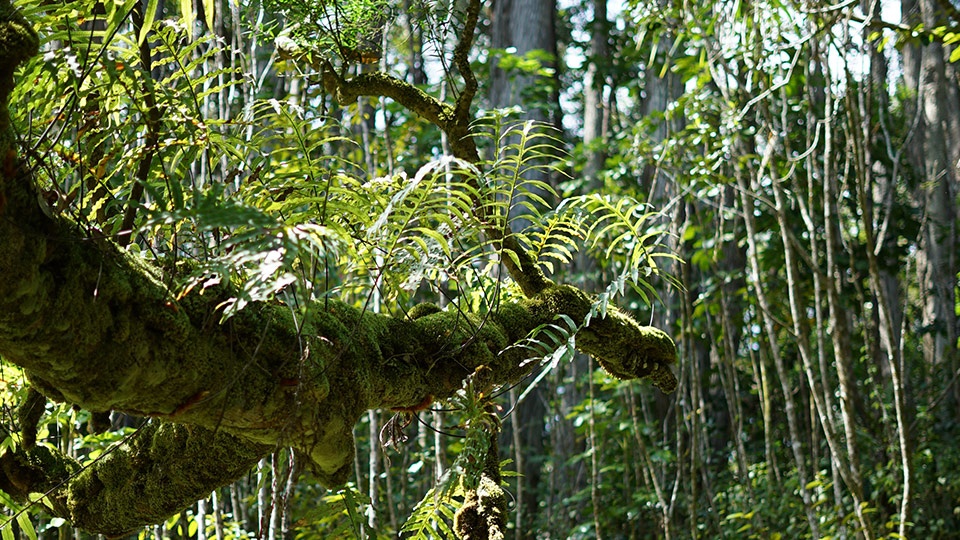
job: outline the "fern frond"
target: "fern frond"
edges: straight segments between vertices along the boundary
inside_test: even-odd
[[[220,239],[218,247],[222,253],[201,263],[187,280],[181,295],[187,294],[196,287],[206,288],[223,282],[232,282],[237,285],[236,294],[219,305],[223,310],[222,318],[226,319],[236,314],[250,303],[270,299],[288,286],[295,285],[308,295],[312,293],[313,284],[297,271],[297,266],[306,260],[317,260],[331,255],[336,256],[339,248],[348,243],[333,230],[318,225],[306,224],[287,225],[277,221],[274,217],[257,209],[229,199],[224,200],[214,193],[208,196],[192,198],[192,203],[197,205],[169,212],[158,212],[152,215],[147,225],[182,228],[184,223],[190,223],[200,239],[204,238],[204,233],[215,233]]]
[[[435,489],[430,489],[418,504],[402,526],[399,532],[411,534],[404,537],[410,540],[433,540],[438,538],[447,539],[456,537],[450,525],[453,521],[457,506],[452,497],[444,497],[437,493]]]
[[[367,189],[381,196],[380,204],[374,207],[376,217],[366,229],[364,237],[372,246],[367,255],[368,260],[365,264],[378,275],[387,274],[404,277],[404,281],[393,284],[402,287],[416,287],[420,282],[409,279],[410,276],[421,276],[431,272],[457,273],[462,267],[453,266],[454,260],[467,265],[470,261],[461,259],[459,245],[469,243],[478,233],[479,225],[473,214],[473,202],[478,195],[470,183],[477,173],[472,165],[453,158],[441,158],[420,168],[412,179],[401,174],[391,178],[378,179],[366,185]]]
[[[485,172],[482,182],[485,212],[493,221],[494,225],[505,230],[513,224],[521,232],[542,217],[545,211],[553,206],[552,201],[558,197],[553,188],[545,179],[562,172],[562,142],[554,135],[549,126],[531,121],[521,122],[506,122],[503,114],[494,114],[476,127],[479,146],[491,146],[487,151],[494,157],[482,161],[481,165]]]
[[[538,263],[546,272],[551,273],[555,272],[554,261],[563,266],[572,263],[575,254],[579,251],[581,243],[585,237],[584,222],[584,217],[581,213],[551,212],[543,216],[541,224],[542,229],[530,231],[527,237],[531,252]]]
[[[654,276],[672,279],[662,271],[659,264],[660,259],[679,260],[673,253],[661,249],[663,237],[667,234],[662,227],[662,215],[650,209],[646,204],[629,197],[617,197],[610,195],[591,194],[567,199],[560,204],[555,213],[581,219],[587,249],[595,255],[602,266],[612,266],[617,272],[616,277],[607,287],[599,304],[600,313],[605,314],[606,302],[622,292],[629,283],[648,305],[658,295],[648,279]]]
[[[544,377],[558,366],[561,361],[568,361],[572,359],[576,350],[575,336],[582,323],[575,322],[568,315],[558,315],[557,319],[562,325],[553,323],[541,325],[533,329],[526,338],[506,348],[501,354],[509,349],[520,348],[530,350],[533,356],[524,361],[524,365],[534,362],[545,366],[520,394],[517,401],[520,402],[542,381]]]

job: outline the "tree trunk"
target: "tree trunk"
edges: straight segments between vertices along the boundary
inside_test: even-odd
[[[534,51],[541,51],[553,59],[545,67],[556,67],[557,48],[555,27],[556,9],[556,0],[495,0],[492,7],[491,21],[492,47],[500,49],[515,48],[514,54],[521,57]],[[491,67],[490,102],[495,108],[531,103],[530,93],[536,91],[540,102],[526,112],[526,118],[549,123],[558,110],[555,80],[542,81],[528,74],[507,72],[498,67],[498,62],[494,61]]]
[[[535,51],[542,51],[555,60],[546,67],[554,67],[557,54],[555,28],[556,0],[495,0],[492,5],[491,24],[491,46],[500,49],[515,49],[514,55],[522,56]],[[493,107],[500,108],[535,103],[523,113],[526,119],[547,123],[554,116],[556,95],[553,82],[522,73],[508,72],[500,68],[495,59],[491,63],[490,102]],[[542,386],[538,386],[519,405],[515,416],[521,421],[504,427],[504,438],[519,441],[520,447],[514,449],[530,457],[544,454],[545,406],[546,397]],[[523,479],[523,499],[517,503],[522,506],[524,523],[538,523],[538,497],[542,491],[541,484],[542,477],[541,464],[538,460],[526,459],[520,472]],[[511,226],[516,231],[529,223],[522,216],[523,206],[515,203],[510,211]],[[550,178],[541,173],[533,172],[525,179],[550,182]],[[516,531],[528,539],[536,532],[528,527]],[[532,92],[537,92],[535,99],[529,99]],[[539,89],[549,89],[545,96]],[[514,430],[519,431],[519,438],[513,435]],[[549,196],[541,191],[540,196]]]
[[[914,166],[923,175],[915,193],[916,203],[923,212],[922,234],[917,259],[917,271],[924,301],[921,313],[924,358],[928,366],[941,366],[952,373],[957,367],[956,349],[957,331],[955,276],[958,272],[956,249],[957,238],[956,203],[958,180],[957,162],[960,140],[956,139],[955,128],[960,122],[960,104],[957,100],[956,80],[947,79],[944,46],[935,40],[921,47],[908,46],[904,53],[904,79],[907,87],[917,98],[916,114],[920,115],[917,134],[911,141],[911,155]],[[901,4],[907,24],[921,22],[928,28],[936,28],[944,19],[944,14],[935,0],[920,0]],[[960,406],[960,401],[954,399],[953,408]]]
[[[603,142],[606,138],[609,126],[609,112],[605,106],[604,92],[606,79],[605,71],[602,67],[603,59],[608,59],[610,54],[609,39],[609,22],[607,18],[607,0],[593,0],[594,15],[591,27],[590,55],[592,59],[587,66],[583,82],[583,146],[587,157],[583,172],[590,186],[599,186],[597,177],[603,167],[607,155]]]

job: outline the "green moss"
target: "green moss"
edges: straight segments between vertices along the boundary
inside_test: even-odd
[[[492,478],[485,474],[481,478],[478,488],[467,493],[463,504],[455,515],[454,528],[461,540],[502,540],[504,536],[507,504],[505,495],[502,489]]]
[[[111,536],[121,536],[143,526],[160,522],[216,488],[245,474],[271,448],[247,444],[223,433],[169,424],[148,424],[129,440],[84,470],[71,481],[67,492],[56,497],[68,513],[67,518],[79,527]]]
[[[46,446],[38,446],[29,450],[22,450],[14,452],[7,450],[0,458],[0,489],[20,501],[26,501],[30,493],[44,493],[59,487],[80,469],[79,465],[73,460]]]
[[[526,337],[527,333],[538,324],[539,317],[524,305],[511,303],[507,304],[502,304],[493,316],[496,321],[504,331],[509,342],[514,343]]]
[[[23,62],[36,55],[39,49],[39,38],[32,26],[17,10],[9,0],[0,0],[0,52],[0,74],[6,75],[11,72]]]
[[[421,303],[410,309],[407,313],[407,319],[414,320],[435,313],[442,311],[440,307],[432,303]]]
[[[44,412],[47,401],[45,397],[38,391],[31,386],[27,391],[27,395],[17,408],[17,418],[19,423],[22,442],[24,449],[29,450],[33,449],[36,444],[38,423]]]
[[[568,315],[574,322],[579,324],[584,321],[590,309],[591,300],[583,291],[568,285],[552,285],[534,297],[522,302],[540,324],[553,321],[558,314]]]
[[[357,411],[349,410],[345,407],[336,410],[341,404],[333,404],[334,409],[322,417],[325,421],[316,425],[317,432],[310,437],[314,444],[306,450],[311,459],[311,470],[322,484],[330,487],[339,486],[345,483],[351,473],[355,454],[355,444],[352,431],[354,425],[363,411]]]
[[[14,87],[13,76],[14,72],[19,65],[37,54],[39,47],[39,38],[32,26],[16,9],[9,0],[0,0],[0,164],[7,166],[15,141],[11,126],[7,104],[10,93]]]
[[[460,540],[480,540],[503,539],[506,528],[507,498],[500,484],[501,480],[499,456],[499,446],[497,440],[499,433],[499,421],[490,427],[489,438],[481,472],[475,488],[468,488],[464,482],[465,495],[463,504],[455,515],[454,526]],[[491,413],[493,408],[488,408],[486,412]]]
[[[669,335],[657,328],[638,325],[632,318],[616,310],[610,310],[605,318],[592,320],[589,326],[578,333],[577,338],[578,347],[596,357],[601,366],[612,375],[622,379],[645,378],[666,393],[674,391],[677,384],[676,379],[668,366],[676,362],[676,347]]]

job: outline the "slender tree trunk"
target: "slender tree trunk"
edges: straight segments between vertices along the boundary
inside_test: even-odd
[[[207,503],[206,499],[202,499],[197,502],[197,511],[196,515],[197,529],[197,540],[207,540],[206,529],[206,517],[207,513],[206,511]]]
[[[516,490],[515,495],[516,499],[515,512],[515,533],[518,540],[523,537],[526,525],[525,518],[524,497],[525,485],[523,475],[518,475],[516,482]],[[513,457],[517,471],[525,470],[525,462],[523,448],[519,429],[509,429],[512,436],[512,446],[514,453]],[[520,426],[520,417],[517,402],[518,395],[516,389],[509,390],[510,406],[510,419],[512,426]]]
[[[403,4],[405,16],[404,15],[403,20],[408,38],[407,42],[408,46],[407,53],[407,80],[413,84],[419,86],[425,85],[428,81],[424,69],[423,44],[423,35],[422,26],[413,20],[414,15],[413,4],[412,0],[404,0]]]
[[[951,373],[956,367],[957,319],[956,315],[957,235],[957,220],[956,205],[958,178],[956,154],[956,146],[960,141],[952,140],[950,126],[957,122],[959,104],[949,99],[956,94],[948,90],[948,86],[956,87],[957,82],[947,80],[943,46],[935,40],[923,48],[918,92],[923,120],[922,154],[924,159],[923,180],[918,195],[924,214],[924,229],[917,261],[925,301],[922,312],[922,324],[927,331],[924,336],[924,355],[928,365],[944,365]],[[934,0],[920,0],[921,18],[926,27],[933,28],[943,20],[942,12]]]
[[[824,93],[823,155],[813,152],[808,160],[810,170],[817,170],[814,159],[821,163],[819,177],[823,179],[820,187],[822,191],[823,225],[825,240],[826,268],[825,283],[820,289],[825,289],[829,315],[829,328],[839,385],[840,413],[843,429],[850,477],[855,486],[862,486],[859,449],[857,443],[857,424],[853,411],[853,404],[858,399],[856,384],[853,373],[852,343],[848,318],[848,307],[843,304],[843,271],[838,260],[842,252],[838,202],[841,195],[838,185],[833,141],[834,123],[832,112],[834,108],[833,95],[829,87]],[[818,186],[812,175],[809,180],[809,194],[813,197]],[[808,233],[811,237],[811,244],[817,236],[812,228],[814,219],[808,219]],[[830,391],[825,391],[824,397],[828,410],[833,408]],[[821,361],[821,371],[824,384],[828,383],[827,376],[829,372]],[[814,269],[814,276],[819,279],[819,269]],[[838,496],[837,505],[843,504]],[[825,71],[830,67],[822,66]]]
[[[911,414],[907,408],[908,393],[906,379],[907,373],[902,354],[902,342],[896,318],[900,312],[898,296],[891,295],[898,290],[889,286],[889,275],[881,271],[878,256],[880,249],[877,242],[872,196],[875,192],[871,153],[872,142],[866,117],[870,109],[868,104],[861,102],[860,108],[848,110],[849,121],[848,126],[849,138],[855,153],[854,161],[857,165],[854,170],[859,204],[861,208],[861,225],[865,239],[871,288],[876,299],[880,341],[892,382],[897,436],[901,461],[902,491],[899,515],[898,532],[901,536],[906,536],[911,510],[913,482],[912,447],[910,430]],[[918,259],[922,258],[922,252],[918,252]],[[865,116],[860,118],[857,112]]]
[[[241,505],[238,484],[236,483],[230,485],[231,506],[233,510],[233,514],[234,520],[240,523],[246,523],[246,530],[259,530],[258,525],[254,527],[250,526],[247,514],[247,509]]]
[[[212,491],[211,498],[214,516],[215,530],[215,534],[216,540],[224,540],[225,536],[223,516],[223,503],[220,494],[219,489]]]
[[[591,30],[590,53],[593,59],[588,64],[584,75],[583,88],[584,109],[583,116],[583,143],[587,158],[583,173],[589,182],[597,186],[597,176],[603,167],[607,154],[602,143],[607,134],[609,123],[609,113],[606,109],[604,96],[605,78],[600,62],[609,57],[609,22],[607,18],[607,0],[593,0],[594,15]]]
[[[385,462],[385,468],[388,472],[385,481],[385,503],[387,507],[388,515],[390,522],[391,529],[395,531],[399,530],[400,526],[398,514],[404,510],[398,507],[402,500],[403,496],[395,491],[393,480],[394,475],[389,473],[390,469],[389,465],[390,461],[387,455],[383,453]]]
[[[819,523],[808,486],[810,478],[804,456],[793,385],[780,349],[779,340],[772,316],[774,312],[766,294],[766,286],[762,280],[760,253],[757,238],[758,233],[755,221],[755,206],[752,187],[743,174],[737,174],[748,242],[749,280],[756,296],[772,359],[777,372],[785,402],[785,410],[790,438],[790,445],[799,481],[799,489],[807,520],[813,538],[819,538]],[[770,146],[758,173],[762,175],[772,155],[773,145]]]
[[[767,479],[770,491],[776,493],[782,489],[782,479],[775,450],[773,408],[773,398],[766,349],[760,347],[757,353],[750,349],[751,362],[755,367],[755,379],[760,395],[760,402],[764,433],[764,453],[767,466]],[[749,269],[744,273],[749,275]]]
[[[515,48],[517,56],[522,56],[532,51],[540,50],[556,58],[557,46],[555,26],[556,8],[556,0],[497,0],[492,7],[492,46],[499,49]],[[490,100],[494,107],[502,107],[524,104],[530,102],[523,94],[535,84],[543,84],[543,81],[536,81],[528,75],[505,72],[495,64],[492,69],[490,89]],[[556,113],[555,92],[551,90],[547,96],[548,100],[528,112],[526,117],[548,123]],[[544,67],[557,67],[553,64]]]
[[[588,426],[588,434],[589,440],[588,447],[590,454],[590,474],[591,478],[590,485],[591,500],[593,507],[593,523],[596,540],[602,540],[603,535],[600,522],[601,508],[600,492],[601,482],[599,459],[602,449],[597,437],[595,411],[595,395],[593,378],[588,376],[588,395],[589,403]],[[592,359],[588,360],[589,373],[592,373],[593,365]]]
[[[916,109],[909,100],[907,108],[918,116],[916,134],[908,140],[908,156],[912,165],[921,175],[914,196],[918,207],[923,214],[920,248],[917,254],[917,273],[923,300],[921,319],[925,363],[929,366],[943,366],[944,371],[955,372],[957,365],[957,320],[955,312],[955,277],[958,271],[956,250],[957,234],[956,196],[958,183],[956,126],[960,121],[960,104],[957,100],[956,79],[948,79],[944,47],[936,40],[922,46],[908,44],[903,51],[903,74],[905,86],[916,99]],[[936,0],[907,0],[901,3],[903,21],[910,25],[921,24],[933,29],[944,21],[944,15]],[[945,418],[954,418],[960,405],[960,388],[957,388],[952,403],[943,414]]]
[[[269,525],[267,520],[269,515],[269,470],[268,472],[269,463],[268,458],[264,457],[258,464],[257,471],[257,522],[256,529],[258,532],[258,539],[262,540],[267,537]]]
[[[379,498],[378,494],[379,476],[380,476],[379,465],[381,457],[379,450],[379,432],[380,428],[379,419],[379,412],[372,410],[368,412],[368,421],[369,425],[368,436],[370,442],[368,452],[368,496],[370,503],[367,509],[367,524],[371,531],[376,531],[378,526],[377,506]]]
[[[275,451],[270,458],[271,467],[270,498],[268,532],[267,536],[268,540],[277,540],[277,535],[280,530],[281,517],[283,513],[284,509],[282,498],[283,483],[281,472],[284,468],[280,462],[281,451]]]
[[[649,450],[645,441],[644,430],[640,424],[640,420],[636,406],[637,397],[634,392],[632,386],[627,386],[627,397],[632,425],[632,432],[640,450],[644,469],[656,496],[662,517],[661,530],[664,540],[669,540],[673,537],[672,526],[669,510],[670,504],[666,497],[662,484],[661,473],[655,465],[651,457]]]

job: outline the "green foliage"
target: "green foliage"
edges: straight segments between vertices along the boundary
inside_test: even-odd
[[[443,498],[437,495],[436,490],[431,488],[416,507],[401,529],[402,533],[408,533],[411,540],[431,540],[437,538],[455,538],[451,525],[457,507],[450,498]]]
[[[322,536],[360,538],[360,530],[363,517],[360,511],[370,501],[352,484],[334,493],[306,486],[297,493],[293,508],[299,508],[302,504],[302,510],[298,512],[295,539],[307,539]]]
[[[0,534],[4,540],[14,540],[15,538],[13,526],[14,522],[24,536],[31,540],[37,540],[37,534],[29,515],[21,510],[8,506],[10,510],[15,512],[15,515],[4,523],[0,525]]]
[[[543,366],[518,397],[517,402],[522,402],[544,379],[563,362],[570,362],[576,353],[575,344],[575,336],[581,325],[576,323],[566,315],[560,317],[559,324],[552,324],[542,325],[535,328],[525,339],[507,348],[524,348],[529,350],[535,355],[525,362],[535,362]]]
[[[56,6],[51,13],[36,12],[32,14],[50,22],[43,40],[64,40],[72,45],[65,54],[34,60],[23,73],[37,83],[29,88],[30,98],[21,101],[28,105],[17,109],[21,133],[41,134],[34,149],[42,157],[41,179],[61,194],[62,200],[75,202],[71,210],[80,220],[94,223],[108,233],[116,232],[122,216],[117,203],[128,195],[132,186],[129,172],[137,169],[146,155],[154,151],[164,166],[151,168],[148,175],[141,179],[147,192],[153,195],[155,204],[183,204],[183,186],[170,178],[190,177],[190,164],[210,152],[222,153],[234,148],[215,133],[224,125],[220,120],[205,118],[201,103],[212,94],[238,83],[234,68],[203,69],[220,51],[209,36],[187,44],[185,35],[173,25],[159,24],[146,41],[153,52],[152,70],[162,75],[155,82],[144,70],[139,54],[127,35],[117,31],[128,12],[107,12],[108,30],[88,32],[79,27],[84,19],[65,16],[83,9],[83,1]],[[131,143],[155,133],[158,145],[153,149]],[[159,125],[153,123],[151,109],[162,112]]]
[[[518,122],[509,120],[510,111],[494,111],[491,116],[476,124],[474,131],[478,146],[489,156],[477,165],[485,172],[481,181],[481,192],[484,209],[497,228],[505,230],[509,227],[522,225],[516,221],[526,221],[527,228],[540,219],[556,196],[552,186],[543,178],[561,172],[562,143],[556,134],[547,126],[532,121]]]
[[[392,4],[385,0],[357,0],[348,2],[332,1],[308,2],[301,0],[272,0],[267,4],[284,15],[293,23],[284,31],[297,45],[307,48],[312,53],[327,58],[339,57],[343,62],[367,61],[367,55],[375,60],[382,54],[382,35]]]
[[[658,250],[666,233],[659,226],[660,214],[650,211],[648,205],[627,197],[616,197],[591,194],[564,200],[558,208],[557,212],[569,211],[582,215],[586,228],[584,235],[588,249],[593,253],[602,266],[611,265],[618,276],[600,297],[600,313],[605,314],[607,302],[618,292],[623,293],[625,283],[629,282],[648,305],[657,297],[656,291],[647,279],[656,275],[661,275],[669,279],[669,275],[662,273],[657,261],[664,258],[670,261],[679,261],[678,257],[668,252]]]

